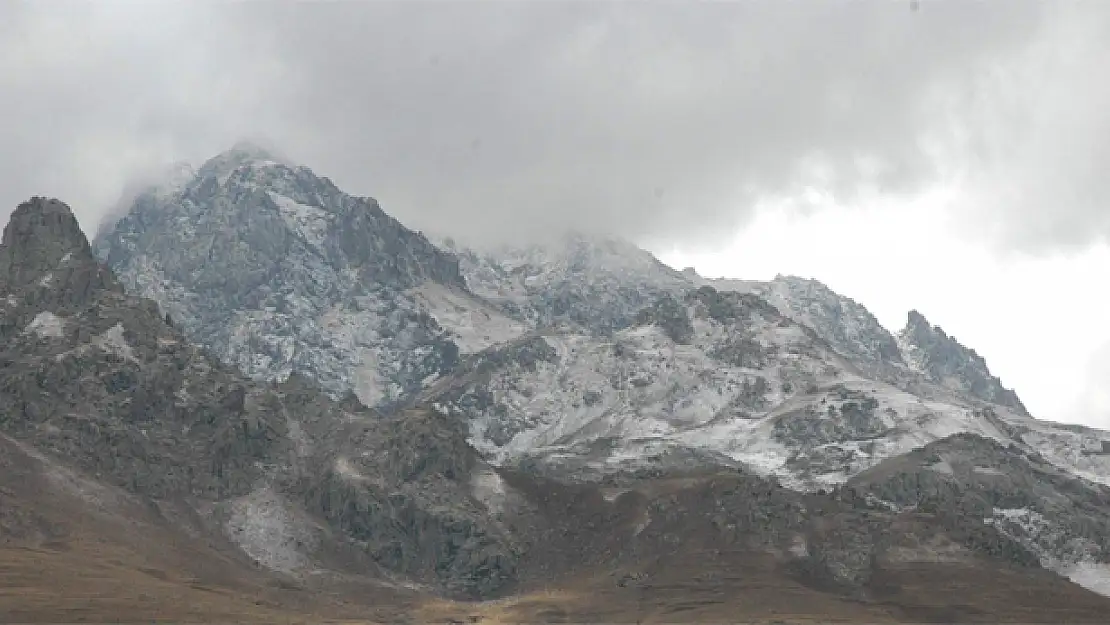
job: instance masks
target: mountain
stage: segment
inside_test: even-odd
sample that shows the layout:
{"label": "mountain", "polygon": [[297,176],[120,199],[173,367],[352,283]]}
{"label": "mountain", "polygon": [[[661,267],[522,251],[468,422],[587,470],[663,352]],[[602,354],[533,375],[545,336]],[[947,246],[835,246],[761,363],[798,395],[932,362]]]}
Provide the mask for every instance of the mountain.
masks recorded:
{"label": "mountain", "polygon": [[[945,467],[928,454],[902,472],[860,472],[851,485],[816,493],[791,489],[740,466],[689,464],[610,473],[601,480],[544,478],[528,466],[499,468],[488,463],[466,441],[468,423],[419,406],[380,415],[349,396],[336,402],[295,372],[280,382],[253,380],[197,346],[152,301],[128,294],[95,256],[66,204],[36,197],[15,209],[0,248],[0,531],[0,580],[20,592],[0,595],[4,620],[71,621],[75,619],[289,621],[571,620],[580,621],[862,620],[880,622],[963,619],[986,615],[994,621],[1094,621],[1110,602],[1044,569],[1035,544],[1006,525],[928,504],[929,481],[889,477]],[[639,359],[644,346],[675,347],[675,361],[697,360],[698,345],[727,346],[713,357],[739,370],[756,370],[793,349],[801,363],[776,381],[796,383],[834,373],[811,370],[820,362],[840,362],[824,341],[756,296],[700,289],[681,298],[659,299],[616,335],[613,351],[668,369],[665,361]],[[1101,523],[1102,492],[1023,451],[952,439],[954,448],[932,448],[960,479],[981,474],[981,505],[1035,505],[1045,519]],[[532,359],[537,371],[565,355],[538,334],[514,340],[515,352],[492,348],[464,359],[476,377]],[[1025,468],[1010,481],[991,487],[979,464],[1005,457]],[[1056,498],[1044,504],[1004,498],[1014,493]],[[861,419],[843,403],[838,410],[849,425]],[[454,372],[435,384],[465,384]],[[764,388],[764,399],[790,390]],[[1101,524],[1087,532],[1093,545]]]}
{"label": "mountain", "polygon": [[162,185],[140,192],[128,212],[96,239],[97,255],[113,269],[130,292],[153,299],[195,341],[259,380],[282,380],[295,372],[317,382],[337,398],[351,390],[368,406],[394,405],[452,368],[460,355],[523,332],[523,328],[468,292],[456,259],[384,213],[375,200],[347,195],[328,180],[249,144],[240,144],[206,162],[190,177],[177,167],[172,185]]}
{"label": "mountain", "polygon": [[889,368],[903,363],[902,353],[895,337],[890,334],[866,308],[853,300],[836,293],[817,280],[779,275],[769,282],[726,280],[700,280],[705,284],[727,291],[751,292],[767,300],[793,319],[812,328],[840,352],[850,357],[859,364],[865,364],[876,375],[889,375]]}
{"label": "mountain", "polygon": [[[139,194],[129,212],[96,240],[96,254],[118,272],[128,293],[152,298],[189,340],[256,380],[320,385],[333,399],[355,398],[392,419],[417,416],[453,432],[449,448],[469,458],[449,473],[486,476],[463,480],[482,493],[499,492],[509,474],[561,488],[606,488],[630,475],[664,478],[678,474],[742,473],[804,496],[849,488],[863,475],[926,446],[968,435],[1033,454],[1095,492],[1110,480],[1110,455],[1093,453],[1110,434],[1038,421],[991,375],[983,359],[911,312],[909,328],[895,337],[862,305],[814,280],[781,275],[770,281],[708,280],[691,271],[676,272],[645,251],[621,239],[571,234],[542,245],[472,250],[447,239],[438,246],[387,216],[373,200],[346,195],[325,178],[254,147],[241,145],[213,158],[192,173]],[[542,515],[516,519],[517,530],[494,531],[507,586],[530,577],[526,544],[549,520]],[[364,476],[390,471],[390,465],[358,464],[346,456],[340,474]],[[1065,550],[1038,561],[1070,576],[1078,562]],[[1097,567],[1110,559],[1090,550],[1081,565]],[[1022,543],[1029,554],[1043,554],[1044,545]],[[975,520],[980,526],[996,518],[992,511]],[[1053,482],[1051,488],[1068,490],[1073,482]],[[467,576],[452,572],[453,589]],[[481,514],[467,523],[485,528]]]}

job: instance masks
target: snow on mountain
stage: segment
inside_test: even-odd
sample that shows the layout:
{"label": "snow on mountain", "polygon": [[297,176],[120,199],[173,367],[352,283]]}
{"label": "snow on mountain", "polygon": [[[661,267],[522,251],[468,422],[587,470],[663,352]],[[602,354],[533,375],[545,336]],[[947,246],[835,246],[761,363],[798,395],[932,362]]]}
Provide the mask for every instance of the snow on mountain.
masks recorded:
{"label": "snow on mountain", "polygon": [[98,256],[110,265],[130,292],[153,299],[194,340],[257,379],[282,380],[294,372],[303,373],[337,397],[351,390],[367,405],[384,406],[398,403],[453,367],[461,353],[469,353],[524,333],[525,327],[467,292],[455,255],[442,251],[383,212],[374,199],[351,196],[315,173],[251,144],[240,144],[202,164],[187,180],[180,180],[191,169],[179,168],[169,184],[158,184],[139,194],[124,217],[96,238]]}
{"label": "snow on mountain", "polygon": [[757,296],[702,288],[669,305],[657,305],[638,316],[641,323],[602,337],[581,332],[555,332],[528,337],[465,365],[458,384],[434,388],[428,398],[442,410],[469,420],[473,445],[498,463],[540,462],[564,470],[592,472],[666,463],[668,455],[699,456],[699,462],[743,464],[802,489],[837,483],[883,460],[958,432],[973,432],[999,440],[1008,440],[1000,421],[951,395],[948,402],[928,400],[856,372],[853,364],[807,326],[800,325]]}
{"label": "snow on mountain", "polygon": [[349,196],[309,170],[249,145],[236,147],[204,164],[177,192],[144,193],[116,228],[98,238],[96,248],[130,290],[154,299],[190,337],[257,378],[278,379],[300,371],[336,396],[352,390],[366,404],[387,408],[427,401],[465,419],[474,445],[499,463],[535,463],[579,476],[621,468],[676,463],[747,465],[802,489],[840,483],[881,461],[953,434],[968,432],[1041,450],[1050,461],[1095,481],[1110,473],[1103,457],[1084,452],[1101,441],[1101,433],[1082,434],[1030,419],[1013,393],[1001,388],[980,357],[922,319],[895,338],[861,305],[813,280],[778,275],[773,281],[705,280],[692,271],[676,272],[647,252],[619,239],[568,235],[550,244],[474,251],[445,240],[441,250],[383,213],[374,200]]}
{"label": "snow on mountain", "polygon": [[627,326],[640,309],[654,301],[661,294],[675,292],[690,288],[691,282],[647,252],[626,241],[609,237],[596,237],[571,233],[551,243],[519,247],[509,246],[483,251],[462,248],[449,239],[442,244],[460,257],[460,269],[473,292],[498,305],[512,315],[534,325],[545,326],[561,322],[574,324],[592,331],[608,332]]}

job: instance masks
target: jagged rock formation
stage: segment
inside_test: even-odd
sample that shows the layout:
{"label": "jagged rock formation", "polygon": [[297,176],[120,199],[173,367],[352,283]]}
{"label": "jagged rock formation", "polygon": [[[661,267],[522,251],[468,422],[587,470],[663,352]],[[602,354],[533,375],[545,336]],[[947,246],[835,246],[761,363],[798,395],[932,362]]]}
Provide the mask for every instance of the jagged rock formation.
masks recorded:
{"label": "jagged rock formation", "polygon": [[1028,412],[1014,391],[1003,387],[999,379],[991,374],[984,359],[973,350],[962,345],[953,337],[948,336],[939,326],[932,326],[918,311],[911,311],[908,315],[907,324],[898,336],[907,354],[907,359],[915,369],[923,373],[932,381],[957,391],[965,393],[991,403],[1011,408],[1028,417]]}
{"label": "jagged rock formation", "polygon": [[374,199],[350,196],[307,168],[292,165],[250,145],[239,145],[203,164],[192,177],[180,176],[175,186],[153,188],[138,195],[128,213],[96,240],[97,254],[117,273],[129,292],[153,299],[185,330],[188,337],[258,380],[282,380],[294,371],[310,377],[338,398],[351,389],[368,405],[386,407],[404,400],[430,379],[451,370],[460,355],[520,333],[518,326],[469,294],[454,255],[439,250],[421,234],[409,230],[383,212]]}

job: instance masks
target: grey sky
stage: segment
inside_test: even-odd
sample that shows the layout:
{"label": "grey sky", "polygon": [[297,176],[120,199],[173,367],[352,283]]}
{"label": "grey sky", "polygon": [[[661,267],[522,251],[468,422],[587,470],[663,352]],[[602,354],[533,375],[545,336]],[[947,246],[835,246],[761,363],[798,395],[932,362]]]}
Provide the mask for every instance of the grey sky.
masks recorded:
{"label": "grey sky", "polygon": [[[1097,199],[1105,195],[1110,95],[1098,72],[1106,58],[1107,11],[1102,6],[1015,2],[925,2],[915,12],[908,1],[689,3],[515,2],[175,3],[0,3],[0,89],[7,95],[0,104],[0,199],[6,207],[32,192],[60,195],[78,207],[86,224],[117,196],[126,178],[165,159],[201,160],[246,135],[264,137],[353,192],[377,196],[388,210],[421,228],[517,239],[565,227],[617,231],[632,237],[699,243],[744,222],[759,197],[792,193],[805,184],[836,191],[847,202],[861,186],[909,194],[948,175],[970,175],[982,186],[1000,184],[1017,199],[1006,204],[1007,217],[1027,208],[1036,232],[1072,244],[1110,230]],[[1018,220],[1003,233],[1020,244],[1043,244]],[[1045,215],[1043,204],[1070,197],[1069,209]]]}
{"label": "grey sky", "polygon": [[[131,181],[178,159],[198,163],[245,137],[261,138],[353,193],[376,196],[386,210],[414,227],[467,239],[524,240],[570,228],[617,233],[653,247],[702,253],[726,246],[772,200],[798,198],[806,187],[830,195],[843,212],[838,245],[866,245],[877,238],[913,235],[915,220],[944,220],[944,236],[990,250],[996,259],[1029,253],[1047,259],[1082,253],[1110,241],[1110,79],[1110,2],[992,1],[911,1],[617,2],[120,2],[70,3],[0,1],[0,208],[5,213],[31,194],[54,195],[72,204],[90,231]],[[995,322],[973,326],[944,295],[943,282],[976,271],[966,256],[934,261],[950,244],[938,238],[922,248],[915,272],[947,271],[932,301],[862,299],[871,307],[919,308],[973,346],[1010,341]],[[890,211],[906,211],[887,232],[852,210],[879,198]],[[835,284],[852,282],[829,274],[829,250],[807,250],[802,271]],[[1014,320],[1022,309],[1018,293],[1012,301],[967,303]],[[933,209],[919,200],[956,188],[961,201]],[[828,199],[790,204],[804,219],[826,210]],[[1037,382],[1037,370],[1031,365],[1009,376]],[[739,264],[726,270],[736,277],[753,277]],[[791,247],[789,231],[771,249]],[[944,319],[928,313],[938,308],[953,311]]]}

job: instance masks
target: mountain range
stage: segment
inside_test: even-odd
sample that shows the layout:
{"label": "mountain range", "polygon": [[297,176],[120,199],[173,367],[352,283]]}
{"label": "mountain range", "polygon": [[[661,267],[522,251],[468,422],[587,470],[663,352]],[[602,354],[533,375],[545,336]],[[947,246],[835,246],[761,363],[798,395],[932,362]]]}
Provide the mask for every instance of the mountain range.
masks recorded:
{"label": "mountain range", "polygon": [[0,246],[0,445],[5,446],[0,518],[5,582],[31,600],[0,594],[0,611],[16,620],[56,620],[119,609],[131,619],[265,619],[673,621],[677,620],[1096,621],[1110,603],[1110,433],[1036,419],[978,355],[913,310],[899,333],[889,333],[862,305],[812,280],[783,275],[766,282],[706,278],[670,267],[621,239],[571,233],[552,243],[480,250],[416,233],[385,213],[374,199],[347,194],[325,177],[249,144],[239,144],[196,168],[176,165],[165,181],[140,189],[123,213],[88,242],[66,204],[36,197],[15,209]]}

